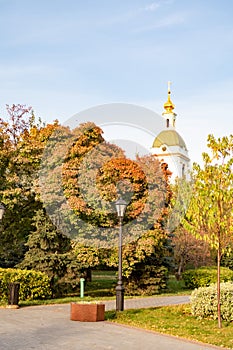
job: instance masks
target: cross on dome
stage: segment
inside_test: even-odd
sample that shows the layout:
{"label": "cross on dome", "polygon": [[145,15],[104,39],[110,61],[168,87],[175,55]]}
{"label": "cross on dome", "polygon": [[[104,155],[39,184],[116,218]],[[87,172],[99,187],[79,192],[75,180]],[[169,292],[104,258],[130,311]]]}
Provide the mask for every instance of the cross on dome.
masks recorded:
{"label": "cross on dome", "polygon": [[163,115],[166,114],[171,114],[175,115],[175,112],[174,114],[173,110],[175,107],[175,106],[171,100],[170,98],[171,92],[171,88],[170,90],[171,84],[170,80],[169,82],[168,80],[168,98],[166,102],[165,101],[164,106],[165,112],[164,110]]}

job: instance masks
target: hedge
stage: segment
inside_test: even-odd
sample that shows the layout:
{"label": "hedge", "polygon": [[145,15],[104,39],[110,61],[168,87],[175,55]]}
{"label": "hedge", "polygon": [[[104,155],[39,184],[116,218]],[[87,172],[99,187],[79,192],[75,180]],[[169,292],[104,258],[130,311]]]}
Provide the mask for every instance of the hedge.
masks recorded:
{"label": "hedge", "polygon": [[7,285],[12,282],[20,282],[19,300],[26,300],[45,299],[50,298],[52,294],[50,286],[50,281],[47,275],[41,272],[36,271],[32,270],[25,270],[10,268],[5,269],[0,267],[0,301],[8,301],[8,294],[9,290]]}
{"label": "hedge", "polygon": [[[213,284],[208,287],[202,287],[194,290],[191,295],[191,308],[192,314],[196,316],[201,319],[204,318],[210,318],[215,320],[218,318],[217,311],[217,284]],[[220,288],[221,315],[222,319],[228,322],[233,322],[233,283],[229,282],[221,283]]]}
{"label": "hedge", "polygon": [[[215,267],[201,267],[201,268],[189,270],[185,271],[182,275],[186,287],[191,289],[208,286],[212,284],[217,282],[217,268]],[[222,267],[221,268],[221,272],[220,274],[221,282],[233,281],[233,271],[228,268]]]}

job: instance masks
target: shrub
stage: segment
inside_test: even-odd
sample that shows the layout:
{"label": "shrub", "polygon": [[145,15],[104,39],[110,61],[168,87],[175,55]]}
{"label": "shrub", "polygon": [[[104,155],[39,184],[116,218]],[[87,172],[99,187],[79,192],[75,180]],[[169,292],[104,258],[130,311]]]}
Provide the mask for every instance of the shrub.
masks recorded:
{"label": "shrub", "polygon": [[22,300],[26,300],[43,299],[51,297],[50,281],[47,275],[41,272],[36,271],[32,270],[23,270],[11,268],[5,269],[0,267],[0,300],[5,302],[8,298],[8,284],[12,282],[20,282],[19,299]]}
{"label": "shrub", "polygon": [[[204,318],[211,318],[215,320],[218,318],[217,313],[217,284],[213,284],[208,287],[201,287],[193,291],[191,295],[191,308],[192,314],[196,316],[201,319]],[[221,313],[222,319],[228,322],[233,322],[233,283],[229,282],[221,283],[221,291],[220,295],[221,305]]]}
{"label": "shrub", "polygon": [[157,267],[145,265],[140,271],[139,267],[136,272],[130,276],[131,277],[125,280],[125,295],[150,295],[157,294],[161,293],[161,291],[166,289],[167,285],[168,276],[168,272],[167,268],[163,267]]}
{"label": "shrub", "polygon": [[[217,282],[217,268],[215,267],[201,267],[201,268],[189,270],[185,271],[182,275],[184,281],[187,288],[193,289],[196,288],[208,286],[212,284]],[[221,282],[233,281],[233,271],[227,268],[222,267],[221,270]]]}
{"label": "shrub", "polygon": [[222,266],[230,268],[232,271],[233,269],[233,244],[231,244],[229,248],[230,248],[230,251],[224,253],[221,260],[221,264]]}

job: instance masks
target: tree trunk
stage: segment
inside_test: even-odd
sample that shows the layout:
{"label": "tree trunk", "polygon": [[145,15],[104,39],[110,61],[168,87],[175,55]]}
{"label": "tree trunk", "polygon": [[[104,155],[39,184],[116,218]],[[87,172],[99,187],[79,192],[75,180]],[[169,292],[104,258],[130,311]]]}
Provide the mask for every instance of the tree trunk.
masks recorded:
{"label": "tree trunk", "polygon": [[217,298],[218,316],[218,327],[220,328],[222,327],[221,316],[221,308],[220,291],[220,268],[221,254],[220,247],[218,248],[217,259]]}
{"label": "tree trunk", "polygon": [[85,278],[86,282],[92,282],[92,271],[90,267],[88,267],[85,271]]}
{"label": "tree trunk", "polygon": [[178,281],[181,280],[181,273],[183,269],[183,260],[182,256],[178,267],[178,269],[176,274],[176,278]]}

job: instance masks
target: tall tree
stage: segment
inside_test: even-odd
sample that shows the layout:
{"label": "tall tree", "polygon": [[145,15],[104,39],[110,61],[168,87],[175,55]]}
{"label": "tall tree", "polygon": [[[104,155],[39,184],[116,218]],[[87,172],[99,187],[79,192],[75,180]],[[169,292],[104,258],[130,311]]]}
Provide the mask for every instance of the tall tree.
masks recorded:
{"label": "tall tree", "polygon": [[53,129],[56,127],[56,123],[50,126],[45,126],[40,122],[37,124],[31,108],[23,105],[12,105],[11,107],[7,105],[8,116],[5,118],[0,118],[0,170],[1,175],[0,186],[0,201],[4,203],[6,207],[6,212],[1,223],[0,248],[0,264],[3,266],[13,266],[22,259],[25,249],[24,244],[28,235],[32,229],[32,219],[36,210],[41,207],[41,203],[36,199],[36,195],[33,189],[33,184],[36,178],[44,146]]}
{"label": "tall tree", "polygon": [[184,227],[181,222],[184,217],[185,219],[186,211],[190,202],[192,194],[192,180],[188,181],[184,178],[177,178],[174,184],[171,185],[172,191],[172,195],[170,203],[169,212],[168,228],[171,233],[172,238],[172,242],[174,246],[174,251],[175,273],[177,279],[180,279],[182,277],[182,273],[185,269],[187,265],[194,267],[198,267],[213,263],[213,259],[211,256],[211,250],[208,243],[204,241],[197,238],[188,231]]}
{"label": "tall tree", "polygon": [[221,329],[221,314],[220,291],[220,264],[222,255],[228,248],[233,240],[233,150],[233,135],[226,137],[216,139],[213,135],[209,135],[207,145],[210,150],[210,154],[203,152],[203,167],[197,164],[193,165],[193,175],[194,181],[192,197],[186,216],[187,220],[183,220],[185,227],[199,238],[206,240],[217,253],[217,271],[218,275],[217,286],[218,312],[218,325]]}
{"label": "tall tree", "polygon": [[50,277],[53,296],[58,296],[74,290],[76,291],[79,285],[79,279],[81,272],[81,268],[86,266],[84,262],[77,260],[73,252],[70,239],[59,232],[47,216],[43,209],[37,211],[33,219],[33,225],[36,229],[30,233],[28,240],[26,244],[29,249],[26,253],[22,262],[17,266],[21,268],[32,269],[44,272]]}
{"label": "tall tree", "polygon": [[[119,193],[128,200],[128,204],[124,220],[123,263],[123,274],[125,281],[126,292],[130,294],[150,294],[157,293],[166,287],[167,275],[167,268],[171,268],[171,251],[172,249],[169,235],[165,228],[167,219],[168,210],[168,206],[170,199],[170,190],[168,182],[169,172],[165,164],[162,167],[157,158],[152,155],[141,157],[137,156],[135,161],[124,158],[113,159],[103,165],[100,170],[97,182],[102,195],[110,200],[116,199]],[[117,248],[110,257],[109,263],[117,267]]]}
{"label": "tall tree", "polygon": [[[93,254],[93,259],[85,259],[94,267],[97,260],[102,261],[103,251],[89,249],[90,245],[96,247],[101,243],[110,244],[111,247],[116,244],[118,235],[117,220],[114,203],[120,193],[127,196],[128,204],[125,220],[124,243],[135,241],[138,246],[137,249],[142,271],[144,259],[150,267],[160,260],[161,264],[165,263],[165,253],[168,240],[164,228],[164,221],[166,220],[167,208],[170,195],[168,183],[168,171],[164,164],[161,170],[161,165],[155,156],[137,157],[136,161],[132,161],[126,158],[123,151],[119,147],[105,142],[102,136],[102,130],[93,123],[86,123],[72,131],[67,128],[58,126],[46,146],[40,172],[40,197],[46,205],[46,209],[55,224],[59,224],[61,230],[69,235],[74,232],[73,238],[77,238],[78,244],[84,236],[88,240],[88,244],[85,240],[86,249],[77,244],[74,249],[78,258],[89,254]],[[144,242],[153,242],[153,250],[148,249],[143,259],[145,246]],[[144,232],[151,238],[139,240]],[[104,256],[109,256],[109,265],[112,258],[108,253]],[[154,275],[151,281],[155,281],[156,277],[153,270]],[[135,260],[135,270],[139,266]],[[46,227],[42,225],[43,231]]]}

